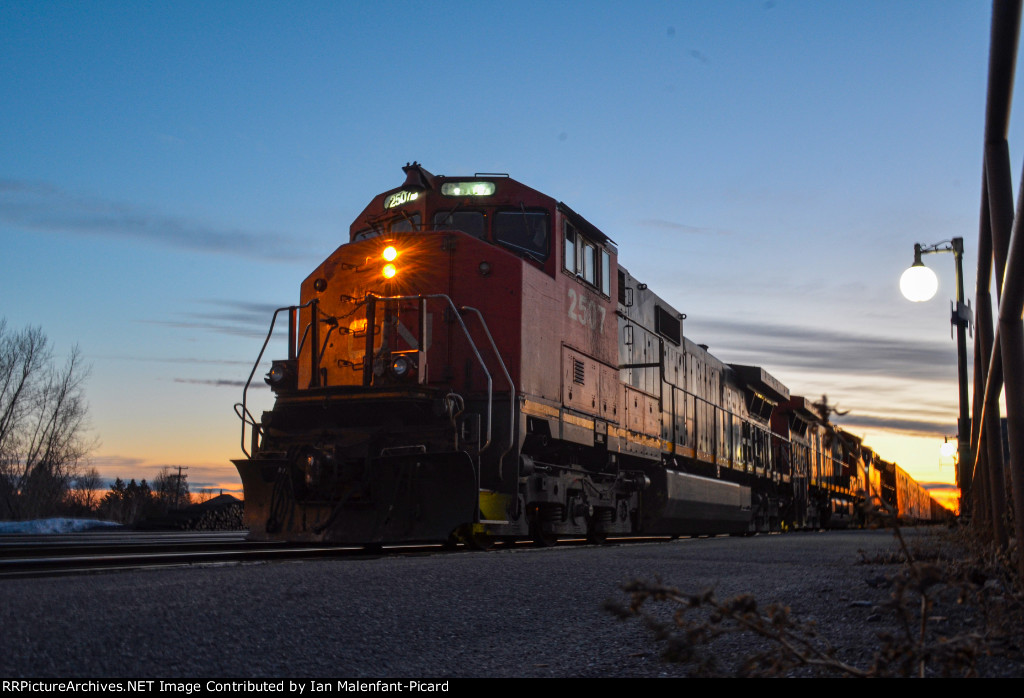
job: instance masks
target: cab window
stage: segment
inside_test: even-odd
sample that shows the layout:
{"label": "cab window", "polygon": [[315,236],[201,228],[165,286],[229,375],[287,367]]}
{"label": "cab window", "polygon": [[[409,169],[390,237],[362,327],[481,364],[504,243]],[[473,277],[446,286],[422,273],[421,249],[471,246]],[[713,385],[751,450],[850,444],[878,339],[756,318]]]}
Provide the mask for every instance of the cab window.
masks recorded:
{"label": "cab window", "polygon": [[421,217],[419,213],[413,213],[415,214],[400,217],[392,220],[389,226],[389,232],[411,232],[421,230]]}
{"label": "cab window", "polygon": [[544,211],[503,211],[495,214],[493,228],[494,241],[511,249],[521,252],[538,261],[543,262],[549,257],[549,220],[548,213]]}
{"label": "cab window", "polygon": [[484,213],[477,211],[439,211],[434,214],[433,223],[434,230],[456,230],[464,232],[477,238],[484,239],[486,235]]}
{"label": "cab window", "polygon": [[569,222],[565,221],[563,230],[564,248],[563,266],[565,270],[600,291],[606,296],[610,295],[610,255],[605,249],[582,234]]}

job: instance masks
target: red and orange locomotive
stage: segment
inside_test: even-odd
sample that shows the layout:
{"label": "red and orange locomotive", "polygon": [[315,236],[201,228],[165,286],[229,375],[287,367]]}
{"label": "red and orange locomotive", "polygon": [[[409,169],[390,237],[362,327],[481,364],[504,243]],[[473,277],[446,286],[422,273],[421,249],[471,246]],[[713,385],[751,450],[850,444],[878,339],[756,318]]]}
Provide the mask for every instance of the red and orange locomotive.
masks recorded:
{"label": "red and orange locomotive", "polygon": [[[266,379],[277,396],[275,406],[257,423],[242,406],[245,459],[235,460],[244,485],[246,517],[252,536],[368,543],[530,537],[543,544],[557,537],[742,532],[827,523],[834,508],[850,506],[858,494],[838,468],[814,479],[792,456],[792,439],[772,429],[771,416],[777,405],[792,402],[787,388],[761,368],[724,364],[682,335],[683,316],[618,265],[616,243],[571,208],[504,175],[435,176],[413,162],[402,186],[377,196],[352,223],[349,242],[332,253],[301,285],[301,304],[277,311],[288,315],[289,358],[275,361]],[[828,431],[827,418],[800,402],[801,431]],[[816,472],[824,473],[836,456],[817,438]]]}

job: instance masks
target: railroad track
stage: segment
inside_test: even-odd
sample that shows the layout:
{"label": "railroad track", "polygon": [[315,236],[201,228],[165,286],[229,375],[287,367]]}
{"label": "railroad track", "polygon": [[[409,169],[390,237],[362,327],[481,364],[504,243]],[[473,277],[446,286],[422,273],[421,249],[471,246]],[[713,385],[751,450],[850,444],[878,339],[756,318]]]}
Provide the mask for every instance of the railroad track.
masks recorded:
{"label": "railroad track", "polygon": [[[0,579],[62,575],[145,568],[224,564],[332,557],[364,557],[382,551],[368,551],[365,547],[274,542],[253,542],[244,540],[245,532],[212,534],[206,533],[151,533],[119,532],[119,533],[18,536],[0,536]],[[405,553],[441,550],[441,546],[388,546],[386,552]]]}
{"label": "railroad track", "polygon": [[[339,559],[386,555],[435,554],[475,550],[462,544],[456,550],[437,544],[383,546],[379,548],[344,545],[246,541],[244,532],[199,533],[195,532],[143,532],[119,531],[110,532],[46,535],[0,535],[0,579],[53,576],[131,570],[146,568],[248,563],[291,560],[333,558]],[[609,539],[610,544],[659,541],[666,538],[636,538],[632,539]],[[526,540],[500,544],[497,548],[528,547],[532,544]],[[561,546],[586,545],[584,539],[563,539],[557,543]]]}

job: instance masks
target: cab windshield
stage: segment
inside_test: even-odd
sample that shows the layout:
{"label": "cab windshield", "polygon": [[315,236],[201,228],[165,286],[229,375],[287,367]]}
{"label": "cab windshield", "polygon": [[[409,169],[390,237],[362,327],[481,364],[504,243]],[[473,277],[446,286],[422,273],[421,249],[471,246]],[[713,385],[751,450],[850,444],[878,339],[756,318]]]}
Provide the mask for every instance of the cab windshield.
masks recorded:
{"label": "cab windshield", "polygon": [[523,253],[540,262],[545,262],[549,255],[550,228],[548,212],[543,211],[503,211],[495,214],[493,230],[494,242]]}

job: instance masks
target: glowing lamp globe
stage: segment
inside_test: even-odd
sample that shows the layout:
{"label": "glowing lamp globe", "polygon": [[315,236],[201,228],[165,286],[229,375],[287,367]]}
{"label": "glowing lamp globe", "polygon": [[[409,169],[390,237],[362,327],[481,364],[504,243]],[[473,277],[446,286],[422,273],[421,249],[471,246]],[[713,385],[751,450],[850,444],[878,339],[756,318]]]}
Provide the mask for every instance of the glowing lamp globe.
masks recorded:
{"label": "glowing lamp globe", "polygon": [[952,457],[957,451],[958,446],[957,442],[952,442],[946,441],[940,448],[940,454],[944,457]]}
{"label": "glowing lamp globe", "polygon": [[938,279],[934,272],[922,264],[916,264],[905,270],[900,279],[900,289],[905,298],[914,302],[922,302],[930,300],[936,293],[938,289]]}

